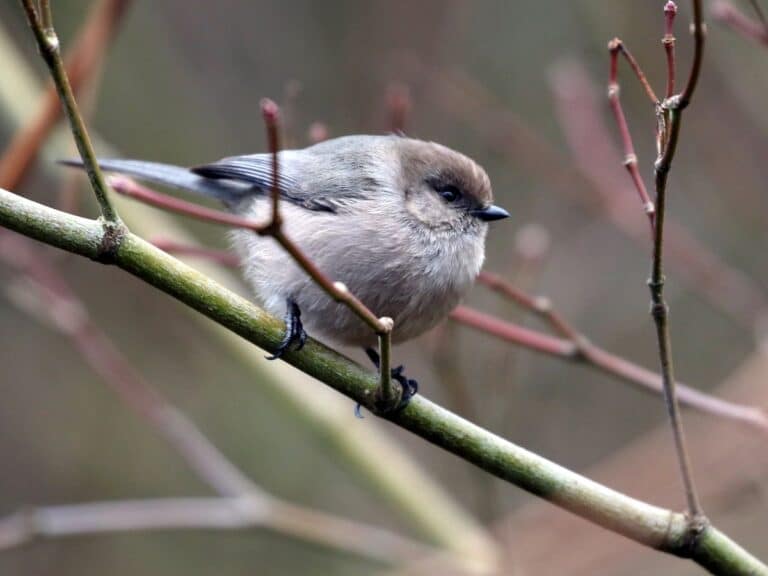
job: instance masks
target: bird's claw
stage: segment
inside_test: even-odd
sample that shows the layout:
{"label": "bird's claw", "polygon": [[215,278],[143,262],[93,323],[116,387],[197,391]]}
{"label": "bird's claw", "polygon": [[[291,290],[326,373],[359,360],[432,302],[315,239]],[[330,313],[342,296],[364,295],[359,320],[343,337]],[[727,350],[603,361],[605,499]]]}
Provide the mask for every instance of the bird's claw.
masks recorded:
{"label": "bird's claw", "polygon": [[301,314],[300,308],[294,300],[289,298],[286,303],[286,313],[284,319],[286,327],[284,335],[274,354],[266,357],[269,361],[278,359],[287,351],[291,349],[298,351],[302,349],[306,343],[307,335],[300,318]]}
{"label": "bird's claw", "polygon": [[[393,406],[389,399],[380,398],[376,403],[376,409],[378,414],[383,415],[392,414],[398,412],[406,407],[412,398],[418,391],[418,381],[405,377],[403,364],[391,369],[390,374],[391,378],[400,384],[401,392],[400,397],[397,403]],[[378,370],[380,368],[380,357],[376,350],[367,347],[365,351],[369,358]],[[362,417],[360,410],[361,407],[359,403],[355,409],[355,416]]]}

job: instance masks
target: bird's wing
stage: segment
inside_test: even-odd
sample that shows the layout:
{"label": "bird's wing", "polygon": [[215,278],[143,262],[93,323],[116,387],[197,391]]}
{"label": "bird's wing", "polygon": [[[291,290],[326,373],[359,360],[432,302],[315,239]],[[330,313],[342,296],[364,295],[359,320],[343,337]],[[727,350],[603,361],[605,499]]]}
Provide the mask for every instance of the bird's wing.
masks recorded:
{"label": "bird's wing", "polygon": [[[301,152],[288,150],[279,152],[278,188],[282,199],[310,210],[336,212],[362,196],[353,175],[338,182],[337,171],[332,170],[330,165],[319,162],[308,162],[305,157],[300,156]],[[208,179],[230,181],[248,184],[264,193],[271,191],[273,183],[272,154],[254,154],[252,155],[230,157],[208,164],[191,168],[191,172]],[[328,162],[333,164],[334,158],[328,157]]]}

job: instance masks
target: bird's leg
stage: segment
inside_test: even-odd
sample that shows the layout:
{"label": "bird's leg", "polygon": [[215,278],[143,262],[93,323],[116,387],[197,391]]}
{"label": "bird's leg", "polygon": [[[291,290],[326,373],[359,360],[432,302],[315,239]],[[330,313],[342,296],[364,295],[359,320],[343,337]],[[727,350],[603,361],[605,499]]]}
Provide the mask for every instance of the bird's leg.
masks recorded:
{"label": "bird's leg", "polygon": [[[399,383],[401,388],[401,395],[399,403],[389,412],[395,412],[401,410],[408,404],[410,400],[418,391],[418,381],[407,378],[404,373],[404,365],[400,365],[390,370],[391,378]],[[365,348],[365,352],[377,369],[380,369],[380,358],[378,352],[372,348]]]}
{"label": "bird's leg", "polygon": [[303,327],[301,320],[301,312],[299,306],[290,296],[286,301],[286,312],[284,317],[284,321],[286,326],[285,333],[275,353],[271,356],[267,356],[267,360],[274,360],[279,358],[287,351],[293,347],[294,351],[301,350],[306,342],[307,334]]}

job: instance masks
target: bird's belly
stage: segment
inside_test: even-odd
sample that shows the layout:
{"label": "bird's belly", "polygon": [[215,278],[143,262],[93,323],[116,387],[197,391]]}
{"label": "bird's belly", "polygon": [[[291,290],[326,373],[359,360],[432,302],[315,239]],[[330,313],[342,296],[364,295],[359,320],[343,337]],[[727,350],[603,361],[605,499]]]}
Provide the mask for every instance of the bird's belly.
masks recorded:
{"label": "bird's belly", "polygon": [[[385,249],[386,241],[356,241],[351,237],[342,256],[329,254],[326,246],[306,240],[301,247],[331,281],[341,281],[378,317],[391,317],[394,321],[393,342],[401,342],[413,338],[433,327],[453,309],[472,284],[482,264],[484,249],[482,238],[471,245],[429,253],[424,250],[416,257],[411,246],[400,247],[391,244]],[[258,237],[252,233],[237,231],[234,245],[238,247],[243,260],[244,272],[261,305],[276,316],[284,315],[286,299],[291,298],[298,304],[305,329],[312,336],[346,345],[375,346],[377,338],[372,329],[345,306],[334,301],[301,270],[284,250],[272,239]]]}

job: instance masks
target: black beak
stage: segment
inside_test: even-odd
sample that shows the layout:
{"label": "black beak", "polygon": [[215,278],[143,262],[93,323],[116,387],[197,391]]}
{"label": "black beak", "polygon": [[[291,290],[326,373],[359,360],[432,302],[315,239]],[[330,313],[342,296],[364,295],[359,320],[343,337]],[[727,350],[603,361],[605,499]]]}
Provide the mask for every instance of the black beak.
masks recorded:
{"label": "black beak", "polygon": [[508,217],[511,215],[504,209],[495,205],[489,205],[488,207],[481,209],[471,211],[471,214],[481,220],[488,222],[503,219]]}

